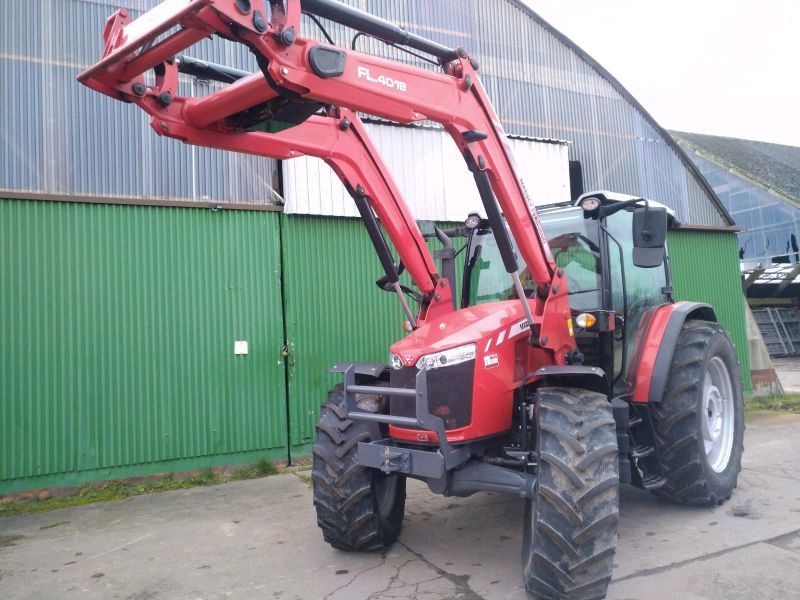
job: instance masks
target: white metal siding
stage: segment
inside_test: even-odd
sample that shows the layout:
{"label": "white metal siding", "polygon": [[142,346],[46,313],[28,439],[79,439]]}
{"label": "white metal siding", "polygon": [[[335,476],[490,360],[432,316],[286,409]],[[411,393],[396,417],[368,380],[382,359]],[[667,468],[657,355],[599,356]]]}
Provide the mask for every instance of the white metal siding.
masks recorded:
{"label": "white metal siding", "polygon": [[[470,211],[483,212],[473,178],[452,139],[442,130],[367,124],[368,132],[417,220],[462,221]],[[302,157],[283,162],[285,212],[291,214],[307,214],[337,216],[358,216],[354,203],[332,170],[320,159]],[[569,200],[568,152],[566,143],[511,139],[509,141],[519,171],[536,205]]]}
{"label": "white metal siding", "polygon": [[508,141],[510,145],[519,174],[523,179],[533,202],[537,206],[570,200],[568,150],[568,145],[563,142],[558,143],[515,138]]}

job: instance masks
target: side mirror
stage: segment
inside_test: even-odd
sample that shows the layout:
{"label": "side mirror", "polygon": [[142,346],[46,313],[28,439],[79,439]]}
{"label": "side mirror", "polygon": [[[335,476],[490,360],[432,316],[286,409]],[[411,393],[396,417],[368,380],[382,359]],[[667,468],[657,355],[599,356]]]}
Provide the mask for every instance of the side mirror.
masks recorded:
{"label": "side mirror", "polygon": [[667,229],[667,210],[662,207],[636,207],[632,216],[633,262],[636,267],[651,268],[660,266],[663,261]]}

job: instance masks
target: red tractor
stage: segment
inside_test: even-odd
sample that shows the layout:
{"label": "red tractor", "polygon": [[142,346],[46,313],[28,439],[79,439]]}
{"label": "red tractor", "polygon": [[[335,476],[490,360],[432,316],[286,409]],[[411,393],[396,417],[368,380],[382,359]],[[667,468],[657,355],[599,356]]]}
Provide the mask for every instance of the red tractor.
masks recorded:
{"label": "red tractor", "polygon": [[[318,422],[312,475],[318,522],[326,541],[338,549],[362,551],[386,549],[397,539],[402,525],[407,477],[423,480],[434,493],[463,497],[485,489],[516,494],[525,501],[523,567],[526,589],[539,598],[603,598],[610,578],[617,537],[619,483],[630,483],[682,503],[714,506],[730,497],[740,471],[743,434],[743,404],[738,362],[729,337],[709,305],[674,301],[665,243],[667,228],[678,223],[666,207],[645,199],[598,192],[537,212],[513,163],[504,133],[478,76],[478,63],[464,48],[451,49],[333,0],[168,0],[134,21],[123,8],[107,20],[103,59],[79,75],[80,82],[114,98],[136,104],[150,115],[156,132],[188,143],[283,159],[306,155],[324,159],[351,193],[385,272],[378,287],[396,293],[408,322],[409,334],[390,348],[390,364],[338,364],[344,380],[326,399]],[[407,206],[362,126],[358,111],[405,124],[428,120],[438,122],[452,136],[474,177],[486,214],[470,214],[463,227],[431,233],[442,245],[439,268]],[[344,25],[390,44],[430,55],[442,68],[437,73],[300,36],[301,12]],[[255,54],[261,72],[250,73],[189,58],[179,52],[212,34],[245,44]],[[178,90],[178,73],[194,74],[226,84],[206,97],[185,97]],[[467,245],[462,290],[456,291],[454,242]],[[409,272],[414,288],[400,284],[401,271]],[[400,259],[397,264],[384,235],[388,235]]]}

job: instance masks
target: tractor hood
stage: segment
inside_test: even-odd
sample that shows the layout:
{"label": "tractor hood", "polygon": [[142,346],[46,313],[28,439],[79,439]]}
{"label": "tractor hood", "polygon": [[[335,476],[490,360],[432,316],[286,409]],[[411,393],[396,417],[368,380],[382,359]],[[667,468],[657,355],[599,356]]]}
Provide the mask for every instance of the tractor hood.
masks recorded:
{"label": "tractor hood", "polygon": [[[443,351],[470,343],[478,343],[493,335],[497,330],[518,322],[524,316],[518,299],[488,303],[470,307],[430,321],[400,341],[391,346],[391,352],[400,356],[403,366],[412,366],[424,355]],[[517,334],[527,330],[527,323],[517,332],[512,333]]]}

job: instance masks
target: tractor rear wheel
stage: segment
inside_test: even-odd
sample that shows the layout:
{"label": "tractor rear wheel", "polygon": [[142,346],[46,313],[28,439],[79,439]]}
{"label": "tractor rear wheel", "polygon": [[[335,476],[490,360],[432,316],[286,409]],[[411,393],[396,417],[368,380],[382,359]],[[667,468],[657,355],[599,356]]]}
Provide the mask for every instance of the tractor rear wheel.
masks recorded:
{"label": "tractor rear wheel", "polygon": [[526,589],[537,598],[604,598],[610,580],[616,546],[619,505],[618,447],[611,405],[605,395],[577,388],[541,388],[536,395],[536,444],[539,462],[533,500],[526,500],[523,540],[523,566]]}
{"label": "tractor rear wheel", "polygon": [[356,461],[357,442],[370,440],[368,425],[347,418],[342,390],[338,389],[330,392],[317,425],[317,435],[313,450],[312,482],[317,521],[326,542],[339,549],[353,551],[375,551],[389,548],[396,540],[402,527],[406,490],[406,478],[399,475],[385,475],[379,471],[358,465]]}
{"label": "tractor rear wheel", "polygon": [[744,412],[739,366],[734,348],[724,328],[719,323],[692,320],[685,323],[679,335],[662,401],[652,405],[652,410],[657,446],[667,482],[654,492],[682,504],[706,505],[720,504],[730,497],[737,484],[743,450]]}

